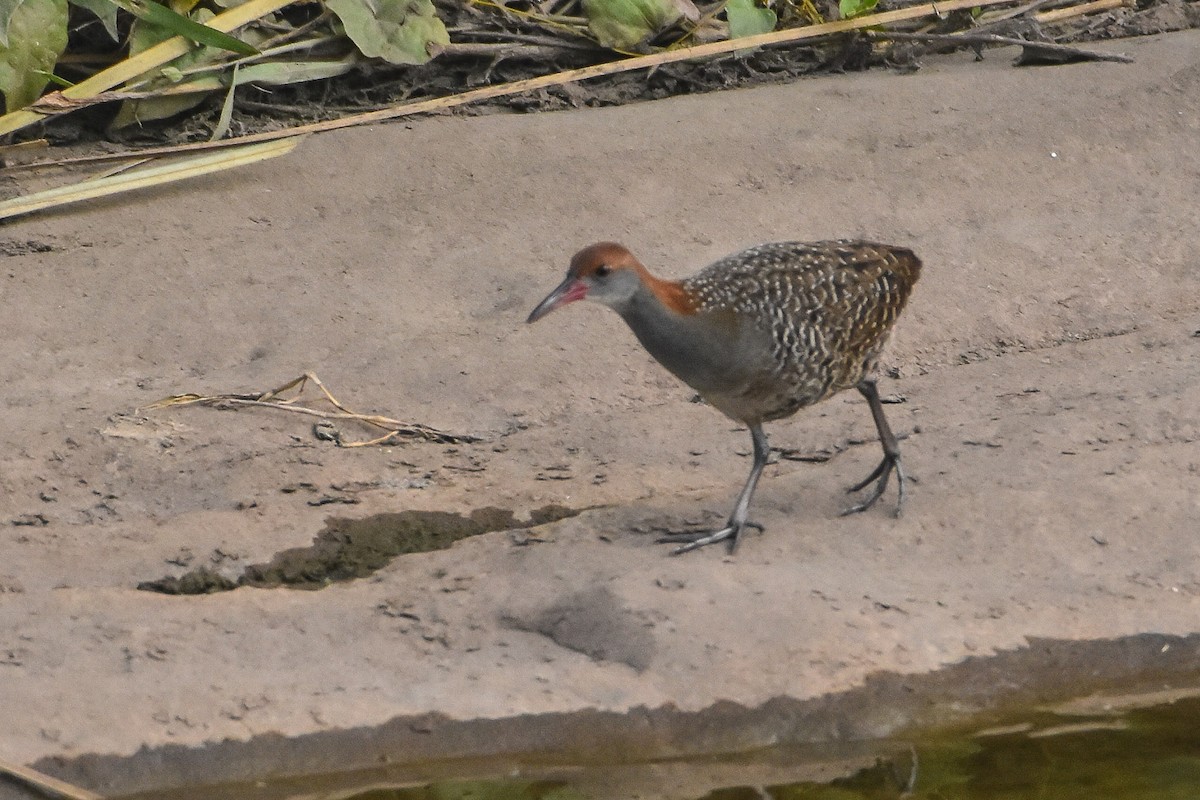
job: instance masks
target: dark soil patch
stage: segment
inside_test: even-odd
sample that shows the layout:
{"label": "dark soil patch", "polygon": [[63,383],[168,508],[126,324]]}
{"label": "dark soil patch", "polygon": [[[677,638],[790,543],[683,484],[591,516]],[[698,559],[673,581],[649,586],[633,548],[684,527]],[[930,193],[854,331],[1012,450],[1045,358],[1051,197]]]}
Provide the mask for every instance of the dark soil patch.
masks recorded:
{"label": "dark soil patch", "polygon": [[137,589],[175,595],[211,594],[241,587],[319,589],[331,583],[367,577],[398,556],[447,548],[460,539],[496,531],[531,528],[577,515],[581,511],[555,505],[548,505],[532,511],[528,522],[518,522],[510,510],[489,507],[476,510],[468,516],[441,511],[410,511],[380,514],[361,519],[331,518],[310,547],[289,549],[279,553],[268,563],[247,566],[242,575],[235,580],[202,567],[177,577],[170,576],[138,584]]}
{"label": "dark soil patch", "polygon": [[54,245],[44,242],[32,240],[0,240],[0,255],[7,256],[12,256],[23,255],[31,253],[42,253],[51,252],[57,249]]}

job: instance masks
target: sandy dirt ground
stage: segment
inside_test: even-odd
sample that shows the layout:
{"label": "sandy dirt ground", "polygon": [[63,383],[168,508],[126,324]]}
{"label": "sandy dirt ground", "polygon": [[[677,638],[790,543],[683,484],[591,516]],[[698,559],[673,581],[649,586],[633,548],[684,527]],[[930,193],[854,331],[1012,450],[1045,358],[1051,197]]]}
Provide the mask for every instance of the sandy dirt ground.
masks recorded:
{"label": "sandy dirt ground", "polygon": [[[929,59],[914,76],[871,72],[599,110],[423,120],[313,137],[291,156],[181,186],[10,224],[0,231],[0,381],[4,382],[0,460],[0,755],[15,762],[365,726],[436,711],[455,721],[642,706],[702,710],[723,699],[753,707],[775,696],[803,699],[852,690],[879,670],[918,675],[1045,637],[1072,641],[1200,631],[1200,30],[1103,44],[1137,61],[1014,69],[1007,50]],[[717,547],[671,559],[658,533],[722,520],[749,467],[750,438],[655,365],[611,311],[578,305],[526,327],[526,313],[558,281],[573,250],[595,239],[621,239],[658,273],[678,277],[743,246],[767,240],[847,236],[894,242],[916,248],[926,269],[886,356],[882,392],[913,481],[903,518],[891,518],[894,495],[870,513],[839,519],[845,487],[869,473],[879,455],[866,405],[852,392],[768,428],[775,447],[831,456],[823,464],[781,458],[766,469],[752,512],[761,524],[733,558]],[[511,509],[519,519],[550,503],[583,511],[555,524],[470,537],[447,549],[397,558],[371,576],[313,591],[251,588],[188,598],[137,591],[137,583],[205,566],[226,575],[311,541],[328,519],[410,510]],[[478,443],[345,449],[314,437],[309,419],[268,410],[138,409],[169,394],[265,391],[311,369],[349,406],[482,437]],[[903,721],[880,717],[869,724],[884,734]]]}

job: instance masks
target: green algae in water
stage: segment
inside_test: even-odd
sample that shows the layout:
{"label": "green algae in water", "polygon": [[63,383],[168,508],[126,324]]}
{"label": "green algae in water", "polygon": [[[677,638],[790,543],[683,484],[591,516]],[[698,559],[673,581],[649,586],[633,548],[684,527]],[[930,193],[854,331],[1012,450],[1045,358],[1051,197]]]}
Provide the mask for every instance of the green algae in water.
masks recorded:
{"label": "green algae in water", "polygon": [[[986,732],[961,731],[914,738],[912,744],[881,745],[880,750],[898,754],[848,775],[823,783],[809,781],[737,784],[711,788],[701,793],[664,792],[662,785],[647,793],[631,792],[626,780],[621,793],[601,789],[606,783],[603,767],[581,768],[578,781],[493,780],[437,782],[414,788],[370,791],[351,800],[613,800],[620,798],[677,798],[691,800],[1010,800],[1197,800],[1200,796],[1200,697],[1121,713],[1071,716],[1042,711],[1007,720],[1009,725]],[[721,757],[720,762],[743,764],[747,775],[760,773],[764,761],[777,767],[792,758],[799,772],[805,757],[802,747],[782,747],[753,754]],[[697,772],[717,759],[696,759]]]}
{"label": "green algae in water", "polygon": [[537,781],[531,782],[509,781],[504,782],[486,781],[447,781],[423,787],[375,790],[355,796],[352,800],[585,800],[585,795],[579,793],[560,781]]}
{"label": "green algae in water", "polygon": [[1067,717],[1049,712],[1024,717],[1026,723],[992,735],[966,735],[931,738],[913,745],[917,763],[909,774],[912,784],[899,778],[913,766],[886,761],[825,785],[799,784],[764,787],[764,796],[776,800],[889,800],[902,797],[917,800],[1195,800],[1200,797],[1200,699],[1188,699],[1171,704],[1130,711],[1120,716]]}
{"label": "green algae in water", "polygon": [[1200,699],[1189,699],[1166,705],[1130,711],[1120,716],[1065,717],[1048,713],[1032,719],[1033,727],[1030,731],[975,737],[969,740],[932,742],[920,748],[922,773],[912,797],[959,798],[966,800],[1028,800],[1045,798],[1055,800],[1195,800],[1200,797]]}

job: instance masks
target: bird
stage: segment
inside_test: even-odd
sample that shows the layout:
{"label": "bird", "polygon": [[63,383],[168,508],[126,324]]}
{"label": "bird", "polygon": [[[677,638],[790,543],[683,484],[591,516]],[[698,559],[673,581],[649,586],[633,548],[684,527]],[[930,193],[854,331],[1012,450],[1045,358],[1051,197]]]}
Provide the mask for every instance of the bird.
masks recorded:
{"label": "bird", "polygon": [[763,424],[782,419],[847,389],[854,388],[867,400],[883,451],[883,459],[867,477],[846,490],[852,494],[874,485],[864,498],[842,512],[842,516],[869,510],[886,490],[893,471],[897,478],[897,517],[903,507],[906,480],[897,440],[886,420],[877,387],[879,356],[920,275],[921,260],[908,248],[859,240],[842,239],[810,242],[789,241],[761,244],[722,258],[683,280],[656,278],[623,244],[601,241],[581,249],[572,257],[565,279],[532,310],[526,323],[534,323],[563,306],[583,300],[601,303],[619,314],[648,353],[717,410],[750,429],[754,463],[724,526],[711,532],[669,534],[658,541],[681,544],[671,552],[679,554],[724,541],[732,554],[747,528],[763,529],[748,518],[750,503],[771,451]]}

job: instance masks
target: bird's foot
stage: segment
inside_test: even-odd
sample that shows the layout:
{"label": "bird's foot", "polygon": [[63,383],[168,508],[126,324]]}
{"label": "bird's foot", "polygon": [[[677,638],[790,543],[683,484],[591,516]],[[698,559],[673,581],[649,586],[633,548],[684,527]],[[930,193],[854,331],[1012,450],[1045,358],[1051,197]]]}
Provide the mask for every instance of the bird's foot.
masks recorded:
{"label": "bird's foot", "polygon": [[757,523],[748,521],[736,521],[731,519],[724,527],[715,531],[709,532],[670,534],[658,538],[656,543],[684,543],[671,551],[671,555],[678,555],[723,541],[728,541],[728,551],[731,555],[736,550],[741,532],[746,528],[754,528],[760,531],[764,530],[763,526]]}
{"label": "bird's foot", "polygon": [[894,516],[900,517],[905,496],[906,477],[901,463],[899,454],[885,454],[884,458],[868,477],[862,481],[848,488],[846,493],[856,493],[875,481],[875,486],[869,495],[862,501],[843,510],[840,516],[845,516],[862,512],[872,507],[884,493],[888,485],[891,473],[895,471],[897,477],[898,491],[898,500]]}

